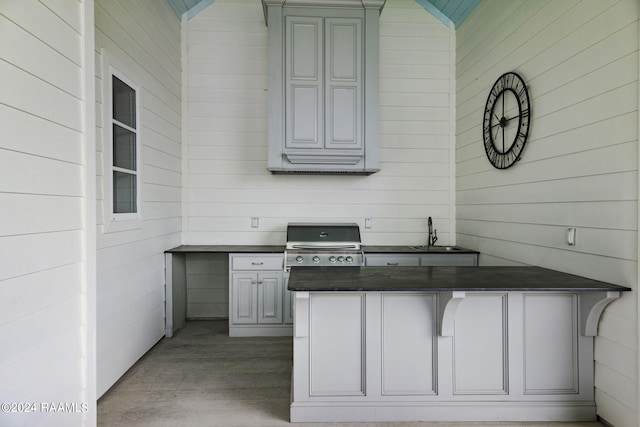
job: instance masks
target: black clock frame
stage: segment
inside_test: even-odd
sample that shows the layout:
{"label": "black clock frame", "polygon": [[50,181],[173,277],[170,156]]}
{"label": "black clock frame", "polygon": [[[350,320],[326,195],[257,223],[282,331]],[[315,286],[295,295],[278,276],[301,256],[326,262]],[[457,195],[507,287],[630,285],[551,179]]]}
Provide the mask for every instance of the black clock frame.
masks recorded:
{"label": "black clock frame", "polygon": [[[521,76],[514,72],[508,72],[503,74],[497,79],[489,93],[485,107],[483,122],[483,135],[485,151],[490,162],[496,169],[506,169],[512,166],[520,159],[528,138],[530,125],[530,100],[527,87]],[[518,115],[509,118],[505,117],[504,104],[504,98],[508,91],[515,96],[518,106]],[[510,121],[518,118],[518,126],[516,134],[507,149],[505,143],[505,128]],[[495,110],[498,105],[497,101],[502,95],[502,114],[498,115]],[[502,129],[502,150],[497,144],[498,135]],[[496,132],[496,137],[494,137],[494,127]],[[495,117],[496,121],[491,121]]]}

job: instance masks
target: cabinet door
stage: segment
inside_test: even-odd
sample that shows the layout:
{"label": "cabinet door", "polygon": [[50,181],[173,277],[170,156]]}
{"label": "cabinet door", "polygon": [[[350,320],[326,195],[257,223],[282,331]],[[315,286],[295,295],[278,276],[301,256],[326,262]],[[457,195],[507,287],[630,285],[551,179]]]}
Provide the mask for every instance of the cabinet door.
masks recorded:
{"label": "cabinet door", "polygon": [[257,312],[257,319],[258,323],[268,323],[273,324],[278,323],[282,323],[283,315],[282,273],[262,273],[258,274],[257,287],[257,299],[258,303]]}
{"label": "cabinet door", "polygon": [[323,106],[323,31],[322,18],[316,17],[296,17],[287,16],[285,31],[285,99],[286,129],[285,148],[310,149],[321,149],[324,143]]}
{"label": "cabinet door", "polygon": [[231,315],[231,323],[236,324],[246,324],[257,323],[258,317],[257,306],[258,290],[257,286],[258,276],[256,273],[234,273],[232,276],[232,303],[230,317]]}
{"label": "cabinet door", "polygon": [[325,54],[326,58],[325,69],[326,88],[325,93],[325,148],[334,149],[362,149],[362,51],[361,20],[348,18],[325,18]]}

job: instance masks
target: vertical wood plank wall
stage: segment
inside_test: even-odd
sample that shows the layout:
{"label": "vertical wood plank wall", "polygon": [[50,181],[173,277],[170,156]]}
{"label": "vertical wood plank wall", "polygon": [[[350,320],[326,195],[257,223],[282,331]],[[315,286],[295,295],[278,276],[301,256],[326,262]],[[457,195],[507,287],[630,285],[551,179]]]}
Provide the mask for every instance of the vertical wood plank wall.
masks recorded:
{"label": "vertical wood plank wall", "polygon": [[83,118],[84,102],[83,2],[28,1],[0,3],[0,83],[0,253],[0,402],[36,402],[38,411],[29,414],[0,411],[0,425],[81,425],[86,415],[80,413],[55,414],[55,418],[39,410],[40,402],[87,402],[84,387],[93,380],[85,377],[88,362],[83,359],[87,323],[83,320],[84,292],[83,214],[86,201],[83,196],[84,140]]}
{"label": "vertical wood plank wall", "polygon": [[[432,215],[441,244],[451,243],[452,213],[450,113],[449,91],[453,77],[450,62],[450,31],[413,0],[388,0],[381,15],[380,90],[381,172],[367,177],[347,176],[273,176],[266,169],[267,146],[267,32],[260,0],[218,0],[188,22],[187,41],[188,55],[186,70],[188,127],[186,131],[187,162],[184,192],[185,244],[284,244],[286,224],[291,221],[347,221],[360,223],[364,244],[426,244],[427,217]],[[364,218],[373,218],[373,229],[364,229]],[[251,229],[251,216],[260,218],[259,228]]]}
{"label": "vertical wood plank wall", "polygon": [[[181,43],[180,21],[167,3],[150,0],[134,1],[110,0],[97,0],[95,5],[96,33],[98,183],[97,280],[97,362],[98,396],[102,395],[128,368],[164,335],[164,251],[181,243]],[[110,58],[126,68],[118,71],[137,79],[140,86],[140,123],[142,198],[141,206],[142,220],[132,230],[117,232],[109,227],[110,219],[104,215],[102,203],[105,197],[104,174],[109,162],[103,157],[104,147],[103,132],[101,48],[104,48]]]}
{"label": "vertical wood plank wall", "polygon": [[[637,288],[638,104],[638,4],[637,0],[561,1],[485,0],[456,31],[457,139],[456,155],[457,243],[481,251],[480,263],[484,265],[506,265],[533,264]],[[634,291],[608,307],[603,316],[595,346],[596,397],[599,415],[615,426],[637,426],[637,297]],[[533,106],[530,138],[520,163],[505,171],[494,170],[487,161],[482,142],[482,115],[488,92],[500,73],[516,70],[528,83]],[[567,246],[565,234],[567,227],[577,228],[576,246]]]}

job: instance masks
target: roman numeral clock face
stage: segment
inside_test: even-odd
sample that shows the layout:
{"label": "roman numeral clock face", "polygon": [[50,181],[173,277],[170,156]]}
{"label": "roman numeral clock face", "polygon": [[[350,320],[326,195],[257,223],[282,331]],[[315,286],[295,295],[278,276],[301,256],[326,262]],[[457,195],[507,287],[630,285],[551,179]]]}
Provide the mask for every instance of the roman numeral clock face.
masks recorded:
{"label": "roman numeral clock face", "polygon": [[484,113],[483,130],[484,146],[488,159],[495,168],[504,169],[514,165],[520,158],[528,138],[530,122],[530,101],[528,91],[525,83],[519,75],[513,72],[508,72],[499,77],[490,91],[486,104]]}

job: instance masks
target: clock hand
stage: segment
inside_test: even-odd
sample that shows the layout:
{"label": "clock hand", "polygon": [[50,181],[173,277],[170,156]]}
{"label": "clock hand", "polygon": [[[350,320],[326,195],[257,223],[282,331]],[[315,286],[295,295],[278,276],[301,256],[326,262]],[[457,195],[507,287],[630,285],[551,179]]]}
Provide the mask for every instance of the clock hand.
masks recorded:
{"label": "clock hand", "polygon": [[[499,132],[499,129],[497,129],[495,135],[496,136],[492,138],[492,142],[495,141],[497,141]],[[495,142],[494,145],[495,147]],[[497,149],[497,146],[496,147]]]}
{"label": "clock hand", "polygon": [[[516,115],[516,116],[509,118],[505,118],[504,121],[505,126],[506,124],[506,123],[510,121],[520,117],[520,115]],[[503,126],[503,120],[502,122],[499,118],[498,121],[499,122],[492,126],[492,128],[498,126]],[[497,116],[496,117],[497,119]]]}
{"label": "clock hand", "polygon": [[502,119],[500,119],[501,123],[503,123],[502,120],[503,122],[505,111],[505,103],[506,95],[504,92],[502,95]]}

